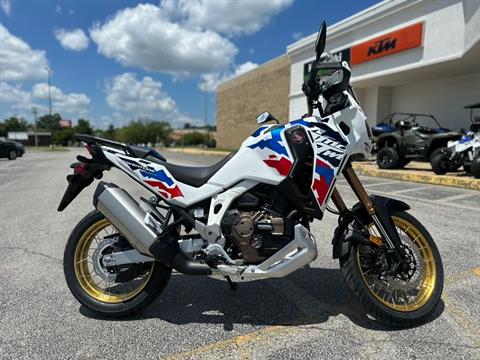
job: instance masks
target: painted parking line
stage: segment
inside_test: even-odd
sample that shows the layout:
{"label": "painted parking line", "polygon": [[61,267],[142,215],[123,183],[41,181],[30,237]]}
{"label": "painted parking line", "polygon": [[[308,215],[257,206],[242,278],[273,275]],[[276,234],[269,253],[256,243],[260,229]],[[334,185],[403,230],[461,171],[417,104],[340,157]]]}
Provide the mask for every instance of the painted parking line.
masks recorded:
{"label": "painted parking line", "polygon": [[[237,336],[169,356],[163,359],[174,360],[215,358],[215,359],[235,356],[243,360],[252,359],[251,347],[260,343],[268,343],[281,342],[283,336],[304,330],[310,330],[312,326],[300,324],[313,324],[318,315],[318,306],[324,312],[323,316],[333,316],[346,311],[350,308],[351,304],[340,306],[334,309],[312,297],[299,288],[291,281],[287,281],[287,286],[282,282],[282,288],[277,288],[305,313],[313,311],[314,315],[299,320],[297,324],[268,326],[259,330]],[[464,313],[456,301],[444,292],[442,299],[446,305],[445,312],[452,318],[462,331],[476,346],[480,346],[480,339],[477,335],[480,331],[470,317]],[[480,267],[477,267],[461,272],[445,278],[445,284],[450,284],[473,276],[480,277]],[[369,346],[383,337],[379,332],[362,331],[359,337],[365,339]],[[384,337],[388,339],[388,332],[386,332]],[[298,299],[300,303],[295,303]]]}
{"label": "painted parking line", "polygon": [[[451,207],[466,210],[472,210],[476,211],[480,208],[480,204],[479,203],[479,207],[474,207],[452,203],[445,203],[441,201],[430,200],[418,197],[406,195],[405,193],[401,193],[397,196],[408,200],[412,200],[438,206],[440,204]],[[370,191],[372,191],[378,194],[387,196],[392,195],[392,192],[378,191],[379,190],[370,189]],[[340,185],[337,187],[349,190],[351,189],[350,186]]]}

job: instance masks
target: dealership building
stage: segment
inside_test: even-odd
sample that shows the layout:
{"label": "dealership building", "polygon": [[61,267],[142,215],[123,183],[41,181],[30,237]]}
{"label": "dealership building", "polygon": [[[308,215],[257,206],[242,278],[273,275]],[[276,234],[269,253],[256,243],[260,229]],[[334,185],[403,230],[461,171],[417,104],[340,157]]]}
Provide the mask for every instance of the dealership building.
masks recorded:
{"label": "dealership building", "polygon": [[[469,112],[463,108],[470,104],[480,102],[480,0],[386,0],[328,27],[327,36],[327,48],[340,59],[349,63],[352,70],[352,83],[370,124],[376,124],[393,112],[433,114],[444,127],[456,130],[469,127]],[[256,128],[255,117],[263,111],[269,111],[283,122],[299,118],[307,112],[306,101],[300,87],[314,57],[315,33],[288,46],[285,54],[249,72],[220,85],[217,91],[217,142],[219,147],[235,148]],[[272,95],[285,96],[285,99],[272,99]],[[269,84],[265,79],[275,79]]]}

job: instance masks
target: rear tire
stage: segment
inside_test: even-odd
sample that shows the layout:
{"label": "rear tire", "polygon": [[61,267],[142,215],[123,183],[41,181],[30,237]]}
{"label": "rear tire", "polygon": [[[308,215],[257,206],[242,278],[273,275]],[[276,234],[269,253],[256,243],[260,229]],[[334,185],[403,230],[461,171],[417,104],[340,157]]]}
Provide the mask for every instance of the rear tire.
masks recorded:
{"label": "rear tire", "polygon": [[94,210],[82,219],[72,232],[67,242],[64,254],[64,272],[68,287],[76,299],[83,305],[98,315],[108,317],[123,317],[136,313],[154,301],[164,290],[170,278],[172,269],[163,263],[154,262],[148,272],[139,281],[137,287],[124,294],[110,293],[115,287],[109,286],[108,291],[102,289],[93,282],[95,275],[93,270],[88,274],[89,265],[77,265],[80,263],[85,264],[83,256],[87,262],[93,257],[88,250],[84,252],[79,262],[78,258],[85,247],[85,241],[90,241],[93,245],[91,238],[102,242],[106,237],[97,239],[102,230],[109,226],[114,226],[99,212]]}
{"label": "rear tire", "polygon": [[[390,290],[394,288],[396,279],[377,280],[380,285],[391,291],[392,301],[390,301],[390,297],[384,298],[375,293],[375,284],[372,288],[367,282],[367,278],[372,279],[371,275],[366,276],[367,271],[362,273],[362,269],[359,250],[370,246],[353,244],[349,253],[340,259],[340,263],[346,284],[351,291],[361,303],[368,314],[391,326],[398,327],[413,327],[424,322],[436,307],[439,302],[442,293],[444,279],[442,262],[437,248],[432,238],[425,228],[412,216],[405,211],[394,213],[392,217],[396,226],[401,226],[407,236],[417,239],[412,242],[423,249],[418,251],[423,255],[422,259],[427,261],[423,267],[424,275],[421,286],[411,303],[406,304],[396,303],[393,297],[397,292],[406,290]],[[431,286],[432,290],[426,290]],[[409,296],[408,291],[404,294]]]}
{"label": "rear tire", "polygon": [[11,150],[9,153],[8,158],[10,160],[15,160],[17,157],[17,152],[15,150]]}
{"label": "rear tire", "polygon": [[409,164],[411,160],[403,157],[401,158],[400,159],[398,164],[398,168],[402,169],[403,168],[408,164]]}
{"label": "rear tire", "polygon": [[378,151],[377,156],[377,163],[380,169],[394,169],[398,168],[400,159],[400,156],[397,150],[393,148],[389,147],[383,147]]}
{"label": "rear tire", "polygon": [[470,164],[470,174],[476,178],[480,178],[480,155],[477,155],[472,161]]}

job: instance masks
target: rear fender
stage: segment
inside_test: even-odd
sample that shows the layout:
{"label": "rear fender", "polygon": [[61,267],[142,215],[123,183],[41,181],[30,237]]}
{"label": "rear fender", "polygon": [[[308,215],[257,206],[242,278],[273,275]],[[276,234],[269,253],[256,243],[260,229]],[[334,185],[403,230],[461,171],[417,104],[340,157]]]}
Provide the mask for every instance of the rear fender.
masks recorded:
{"label": "rear fender", "polygon": [[[340,258],[349,253],[352,243],[356,242],[361,243],[369,240],[359,229],[369,225],[372,221],[370,217],[361,203],[356,203],[349,212],[341,216],[332,240],[333,248],[333,259]],[[370,198],[372,200],[377,216],[383,219],[382,224],[386,222],[393,226],[391,216],[397,212],[411,209],[409,205],[402,201],[376,195],[371,195]]]}

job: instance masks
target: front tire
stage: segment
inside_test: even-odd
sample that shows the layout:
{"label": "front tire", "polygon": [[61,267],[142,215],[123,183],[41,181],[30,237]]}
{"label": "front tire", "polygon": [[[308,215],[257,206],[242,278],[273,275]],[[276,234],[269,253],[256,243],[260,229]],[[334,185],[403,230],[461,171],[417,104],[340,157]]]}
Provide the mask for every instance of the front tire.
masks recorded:
{"label": "front tire", "polygon": [[[156,262],[140,264],[141,268],[136,268],[134,273],[128,281],[116,282],[117,278],[114,270],[103,269],[100,260],[103,252],[107,253],[113,251],[116,243],[114,239],[122,237],[109,221],[99,212],[94,210],[82,219],[72,232],[67,242],[64,254],[64,272],[68,287],[78,301],[96,314],[107,317],[122,317],[136,313],[154,301],[164,290],[170,278],[172,269],[163,263]],[[118,240],[124,242],[129,247],[125,240]]]}
{"label": "front tire", "polygon": [[[408,281],[388,275],[381,275],[376,274],[378,263],[368,268],[366,259],[370,256],[374,245],[353,244],[349,253],[340,259],[340,263],[346,284],[368,313],[377,319],[391,326],[398,327],[412,327],[423,323],[429,316],[438,304],[442,293],[444,279],[442,262],[437,247],[427,230],[412,216],[402,211],[394,214],[392,218],[402,240],[403,244],[410,247],[412,256],[418,257],[419,266]],[[372,235],[377,236],[371,226],[369,230]]]}
{"label": "front tire", "polygon": [[443,152],[438,152],[432,156],[430,160],[432,169],[436,175],[443,175],[447,173],[449,171],[450,165],[449,157],[447,153]]}

